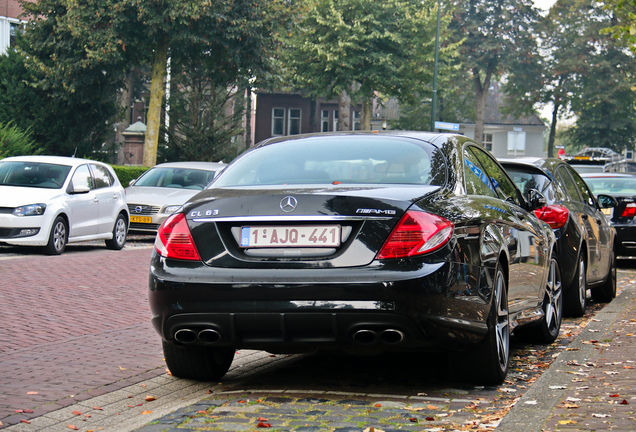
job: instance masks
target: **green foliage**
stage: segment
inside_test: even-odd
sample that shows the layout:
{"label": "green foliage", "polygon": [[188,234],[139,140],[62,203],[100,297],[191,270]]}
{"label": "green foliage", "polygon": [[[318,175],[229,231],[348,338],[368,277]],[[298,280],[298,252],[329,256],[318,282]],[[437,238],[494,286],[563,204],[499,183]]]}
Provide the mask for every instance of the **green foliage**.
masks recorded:
{"label": "green foliage", "polygon": [[614,18],[612,26],[604,30],[604,34],[611,34],[617,39],[621,41],[636,55],[636,0],[605,0],[605,8],[613,12]]}
{"label": "green foliage", "polygon": [[22,130],[18,127],[10,122],[8,123],[0,123],[0,158],[12,156],[37,154],[41,153],[41,150],[37,148],[36,144],[33,140],[29,131]]}
{"label": "green foliage", "polygon": [[130,181],[137,178],[147,170],[149,169],[148,167],[130,166],[123,166],[113,165],[112,167],[119,180],[123,187],[128,187]]}
{"label": "green foliage", "polygon": [[284,48],[282,52],[283,62],[296,87],[309,90],[314,96],[331,97],[345,92],[350,95],[352,100],[360,102],[369,99],[376,91],[385,95],[407,98],[415,85],[424,82],[430,82],[434,53],[434,43],[436,15],[433,1],[399,0],[374,1],[370,0],[300,0],[297,6],[302,15],[283,40]]}

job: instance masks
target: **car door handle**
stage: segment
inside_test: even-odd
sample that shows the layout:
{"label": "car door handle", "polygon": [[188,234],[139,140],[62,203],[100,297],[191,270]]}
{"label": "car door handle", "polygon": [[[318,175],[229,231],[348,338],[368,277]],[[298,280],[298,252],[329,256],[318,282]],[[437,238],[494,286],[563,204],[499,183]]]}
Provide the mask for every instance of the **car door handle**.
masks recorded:
{"label": "car door handle", "polygon": [[98,197],[94,197],[93,201],[96,203],[100,202],[99,201],[99,198]]}

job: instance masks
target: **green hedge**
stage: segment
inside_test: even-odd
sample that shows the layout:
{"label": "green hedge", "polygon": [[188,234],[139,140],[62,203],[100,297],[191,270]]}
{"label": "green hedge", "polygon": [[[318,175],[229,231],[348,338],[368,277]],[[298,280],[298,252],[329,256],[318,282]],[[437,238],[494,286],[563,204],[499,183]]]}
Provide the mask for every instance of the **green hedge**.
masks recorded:
{"label": "green hedge", "polygon": [[120,166],[112,165],[113,168],[120,182],[124,188],[128,187],[130,181],[135,179],[139,177],[144,172],[149,169],[149,167],[137,166]]}

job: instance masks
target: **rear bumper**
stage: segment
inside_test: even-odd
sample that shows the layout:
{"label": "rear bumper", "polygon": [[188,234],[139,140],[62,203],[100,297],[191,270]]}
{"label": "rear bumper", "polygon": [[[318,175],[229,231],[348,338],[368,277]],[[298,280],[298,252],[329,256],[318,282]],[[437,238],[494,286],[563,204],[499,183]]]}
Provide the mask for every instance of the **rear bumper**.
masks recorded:
{"label": "rear bumper", "polygon": [[[213,268],[194,269],[201,264],[184,264],[159,258],[154,254],[151,267],[149,297],[154,327],[165,341],[180,344],[210,345],[262,350],[278,353],[308,352],[319,349],[358,352],[373,352],[441,349],[458,349],[479,342],[487,332],[486,320],[489,312],[490,290],[479,291],[479,277],[467,277],[466,268],[452,263],[422,264],[396,273],[380,267],[375,269],[267,270],[245,270]],[[180,270],[172,264],[189,266],[189,278],[179,277]],[[198,279],[196,274],[215,274]]]}
{"label": "rear bumper", "polygon": [[616,254],[618,258],[636,258],[636,224],[631,224],[627,225],[614,225],[617,233],[616,244]]}

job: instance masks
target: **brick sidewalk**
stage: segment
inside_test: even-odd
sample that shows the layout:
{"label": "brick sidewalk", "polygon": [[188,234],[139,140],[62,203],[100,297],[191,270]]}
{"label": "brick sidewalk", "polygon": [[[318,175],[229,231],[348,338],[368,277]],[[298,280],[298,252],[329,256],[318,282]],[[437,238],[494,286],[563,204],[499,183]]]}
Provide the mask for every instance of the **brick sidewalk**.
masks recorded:
{"label": "brick sidewalk", "polygon": [[151,248],[126,248],[121,251],[112,251],[98,247],[53,257],[36,254],[0,260],[0,301],[4,305],[0,338],[0,428],[50,412],[65,406],[163,374],[166,370],[159,338],[151,326],[147,297],[147,277]]}

